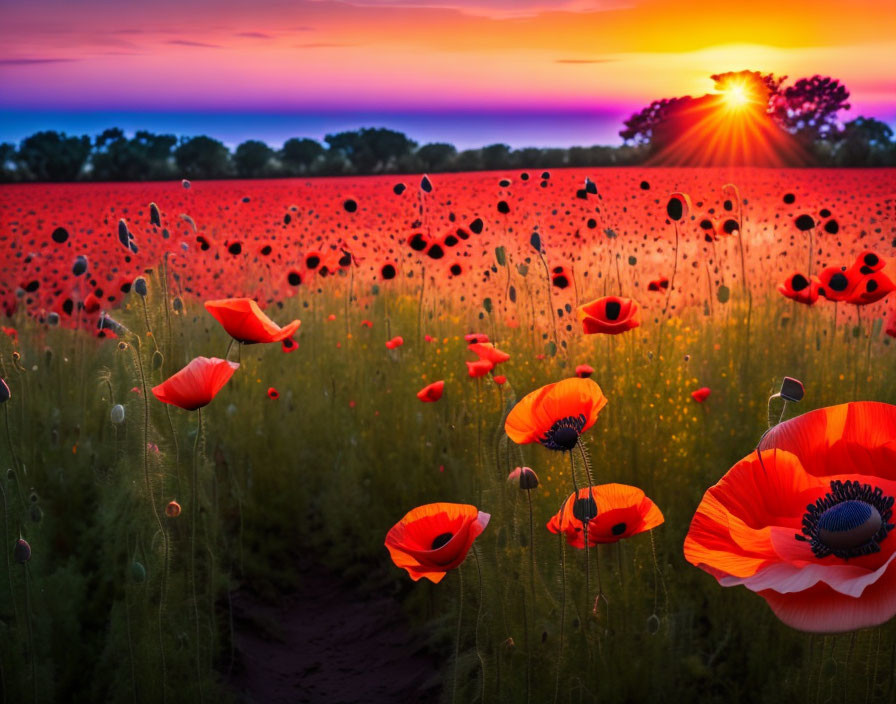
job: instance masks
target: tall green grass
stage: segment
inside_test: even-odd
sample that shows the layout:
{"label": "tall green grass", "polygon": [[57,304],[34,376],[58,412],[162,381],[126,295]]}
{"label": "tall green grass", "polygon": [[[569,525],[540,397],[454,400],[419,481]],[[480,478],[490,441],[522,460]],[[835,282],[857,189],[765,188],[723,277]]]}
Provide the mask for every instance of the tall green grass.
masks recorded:
{"label": "tall green grass", "polygon": [[[757,702],[894,701],[896,623],[841,636],[808,636],[779,623],[760,597],[744,589],[726,589],[684,561],[681,545],[703,491],[753,448],[768,423],[766,402],[787,374],[806,383],[806,399],[789,414],[856,399],[896,402],[896,348],[873,321],[832,327],[827,309],[798,307],[781,297],[756,297],[749,320],[744,296],[714,302],[711,317],[697,307],[663,322],[650,313],[641,327],[617,337],[583,337],[565,309],[556,310],[560,345],[554,346],[546,306],[546,282],[534,265],[525,278],[514,272],[516,304],[452,299],[437,287],[382,290],[354,281],[355,300],[347,301],[343,282],[299,295],[269,312],[276,321],[302,317],[298,351],[284,355],[278,345],[241,346],[230,354],[242,367],[203,414],[204,434],[197,440],[197,414],[165,406],[145,392],[198,355],[223,356],[230,340],[196,300],[186,300],[180,312],[166,306],[159,271],[149,275],[147,303],[132,292],[125,308],[112,313],[128,330],[112,341],[18,317],[19,343],[0,334],[1,372],[13,395],[0,411],[11,432],[0,441],[4,494],[3,541],[11,560],[0,586],[2,685],[6,701],[106,700],[133,702],[223,700],[233,652],[228,590],[246,582],[266,598],[300,592],[299,554],[372,590],[397,594],[444,661],[444,683],[458,675],[457,701],[575,702]],[[591,594],[585,594],[585,556],[545,530],[545,524],[573,489],[567,457],[538,446],[515,447],[503,433],[503,418],[518,398],[540,385],[571,375],[578,363],[588,363],[610,402],[584,437],[597,483],[620,482],[641,486],[663,511],[667,522],[652,532],[590,550]],[[414,506],[435,501],[470,502],[493,517],[462,568],[464,611],[457,613],[460,574],[451,573],[438,585],[414,583],[391,563],[382,542],[388,529]],[[506,385],[466,377],[464,332],[485,332],[513,357],[496,371],[508,377]],[[518,465],[532,466],[542,481],[531,497],[535,532],[530,531],[527,496],[505,478]],[[447,381],[441,401],[422,405],[414,393],[438,378]],[[193,446],[198,466],[195,566],[191,554]],[[11,559],[20,532],[34,552],[25,566]],[[695,404],[689,393],[702,385],[713,389],[705,404]],[[175,499],[185,509],[177,519],[164,516],[165,505]],[[390,352],[383,343],[393,334],[405,337],[405,345]],[[113,424],[109,413],[116,403],[125,407],[125,422]],[[523,324],[509,327],[503,312],[516,309]],[[460,655],[452,659],[460,615]],[[281,392],[277,401],[266,397],[269,385]]]}

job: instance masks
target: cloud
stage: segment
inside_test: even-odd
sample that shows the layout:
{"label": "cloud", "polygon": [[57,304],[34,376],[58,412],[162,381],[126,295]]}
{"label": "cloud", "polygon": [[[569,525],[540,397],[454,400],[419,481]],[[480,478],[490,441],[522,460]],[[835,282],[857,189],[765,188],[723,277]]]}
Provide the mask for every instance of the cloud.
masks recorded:
{"label": "cloud", "polygon": [[33,65],[74,62],[79,61],[79,59],[71,58],[0,58],[0,66]]}
{"label": "cloud", "polygon": [[330,43],[322,42],[320,43],[308,43],[293,45],[293,48],[306,49],[329,48],[336,48],[357,46],[357,44],[345,43]]}
{"label": "cloud", "polygon": [[172,45],[205,48],[222,48],[221,45],[180,39],[167,40],[166,44]]}
{"label": "cloud", "polygon": [[261,32],[248,31],[250,32],[240,32],[235,35],[241,37],[264,39],[274,39],[273,35],[268,34]]}
{"label": "cloud", "polygon": [[563,64],[595,64],[606,63],[615,61],[615,59],[556,59],[554,63]]}
{"label": "cloud", "polygon": [[419,8],[453,10],[464,14],[498,19],[505,18],[533,17],[546,12],[596,12],[620,7],[622,3],[617,0],[557,0],[553,2],[542,0],[347,0],[348,4],[363,7]]}

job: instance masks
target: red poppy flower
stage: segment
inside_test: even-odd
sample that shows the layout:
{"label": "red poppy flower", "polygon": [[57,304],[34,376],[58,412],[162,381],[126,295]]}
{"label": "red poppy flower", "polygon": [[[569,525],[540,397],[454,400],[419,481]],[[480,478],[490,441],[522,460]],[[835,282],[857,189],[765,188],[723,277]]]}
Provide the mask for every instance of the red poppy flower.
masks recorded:
{"label": "red poppy flower", "polygon": [[840,632],[879,625],[896,615],[896,536],[892,509],[896,495],[896,406],[873,402],[857,402],[815,410],[776,426],[766,438],[761,456],[755,451],[735,465],[704,496],[693,519],[684,546],[685,559],[716,577],[722,586],[743,585],[764,597],[775,614],[786,624],[799,630],[823,633]]}
{"label": "red poppy flower", "polygon": [[852,267],[850,267],[850,271],[854,271],[860,275],[865,275],[877,272],[884,268],[887,264],[886,260],[878,255],[872,250],[866,250],[858,255]]}
{"label": "red poppy flower", "polygon": [[578,548],[585,548],[584,532],[585,519],[588,525],[588,547],[603,543],[613,543],[636,534],[650,530],[664,522],[663,514],[650,498],[639,488],[622,484],[612,483],[583,488],[568,497],[558,513],[551,518],[547,525],[548,530],[556,534],[563,532],[569,545]]}
{"label": "red poppy flower", "polygon": [[576,376],[580,378],[588,378],[592,376],[594,372],[594,368],[587,364],[581,364],[576,367],[575,372]]}
{"label": "red poppy flower", "polygon": [[389,340],[385,344],[386,348],[391,350],[399,347],[403,345],[403,338],[400,336],[396,336]]}
{"label": "red poppy flower", "polygon": [[648,282],[648,291],[661,292],[667,290],[669,286],[669,278],[663,276]]}
{"label": "red poppy flower", "polygon": [[498,386],[502,385],[506,383],[507,379],[505,375],[495,375],[493,376],[493,380]]}
{"label": "red poppy flower", "polygon": [[441,380],[429,384],[417,393],[417,397],[424,402],[437,402],[442,396],[445,382]]}
{"label": "red poppy flower", "polygon": [[487,360],[494,365],[502,363],[510,359],[510,355],[498,349],[491,343],[486,342],[484,343],[479,342],[468,345],[468,349],[475,354],[482,360]]}
{"label": "red poppy flower", "polygon": [[466,362],[468,369],[468,373],[471,378],[476,378],[486,376],[494,367],[493,363],[486,359],[481,359],[474,362]]}
{"label": "red poppy flower", "polygon": [[584,334],[602,333],[607,334],[619,334],[639,326],[640,324],[638,303],[632,299],[612,296],[605,296],[582,306],[577,311],[579,320],[582,322]]}
{"label": "red poppy flower", "polygon": [[373,324],[372,321],[368,320],[362,320],[360,325],[368,328],[371,328]]}
{"label": "red poppy flower", "polygon": [[703,387],[699,389],[692,392],[691,395],[694,400],[699,403],[703,403],[708,397],[711,393],[711,389],[707,387]]}
{"label": "red poppy flower", "polygon": [[819,289],[819,294],[828,300],[836,302],[847,301],[859,285],[861,277],[857,271],[849,271],[839,267],[833,266],[825,269],[818,275]]}
{"label": "red poppy flower", "polygon": [[808,305],[813,305],[817,300],[819,296],[819,285],[817,281],[808,279],[800,273],[794,273],[782,284],[778,286],[779,293],[797,302]]}
{"label": "red poppy flower", "polygon": [[390,529],[384,543],[397,567],[404,568],[415,582],[424,577],[435,583],[440,582],[448,571],[457,567],[462,563],[474,541],[486,527],[490,518],[489,514],[479,511],[472,505],[448,503],[435,503],[421,506],[412,510]]}
{"label": "red poppy flower", "polygon": [[279,398],[279,393],[274,387],[270,387],[267,392],[267,396],[271,399],[275,400]]}
{"label": "red poppy flower", "polygon": [[0,326],[0,332],[1,332],[9,337],[14,341],[18,341],[18,333],[16,328],[12,327]]}
{"label": "red poppy flower", "polygon": [[856,305],[866,305],[874,303],[886,297],[896,289],[896,285],[882,272],[879,271],[862,276],[859,284],[854,290],[846,302]]}
{"label": "red poppy flower", "polygon": [[174,518],[178,517],[181,513],[181,506],[177,501],[173,500],[166,505],[165,511],[166,515],[170,518]]}
{"label": "red poppy flower", "polygon": [[600,412],[606,404],[607,400],[597,383],[590,379],[571,378],[547,385],[528,394],[515,405],[505,421],[505,431],[512,441],[518,444],[537,442],[552,450],[570,450],[575,447],[581,434],[595,423]]}
{"label": "red poppy flower", "polygon": [[285,353],[289,353],[293,352],[298,349],[299,345],[292,337],[287,337],[282,340],[282,351]]}
{"label": "red poppy flower", "polygon": [[481,343],[489,343],[489,337],[484,334],[472,333],[465,335],[464,339],[468,344]]}
{"label": "red poppy flower", "polygon": [[209,312],[236,341],[245,344],[279,342],[293,335],[301,324],[299,320],[295,320],[282,328],[265,315],[254,300],[247,298],[231,298],[204,302],[205,307]]}
{"label": "red poppy flower", "polygon": [[152,391],[158,400],[191,411],[207,405],[230,379],[240,364],[216,358],[196,357],[188,365],[170,377],[163,383],[154,387]]}

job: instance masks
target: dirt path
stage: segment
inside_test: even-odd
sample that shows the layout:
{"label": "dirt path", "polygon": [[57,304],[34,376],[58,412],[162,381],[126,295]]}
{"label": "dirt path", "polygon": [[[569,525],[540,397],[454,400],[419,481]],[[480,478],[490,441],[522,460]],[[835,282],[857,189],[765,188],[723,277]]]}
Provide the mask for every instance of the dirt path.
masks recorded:
{"label": "dirt path", "polygon": [[438,700],[440,678],[436,660],[411,633],[397,601],[388,597],[364,597],[330,575],[307,571],[296,594],[273,606],[244,591],[232,594],[235,654],[234,665],[230,680],[238,701],[248,704],[319,702],[327,704],[431,702]]}

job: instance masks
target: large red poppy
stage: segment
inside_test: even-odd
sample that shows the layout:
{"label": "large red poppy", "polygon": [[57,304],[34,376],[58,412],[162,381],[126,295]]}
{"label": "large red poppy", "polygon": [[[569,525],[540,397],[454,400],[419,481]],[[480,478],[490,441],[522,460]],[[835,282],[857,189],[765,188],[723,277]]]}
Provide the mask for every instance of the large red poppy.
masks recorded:
{"label": "large red poppy", "polygon": [[282,328],[265,315],[254,300],[247,298],[231,298],[204,302],[205,307],[208,311],[234,339],[241,343],[246,344],[280,342],[293,335],[301,324],[299,320],[295,320]]}
{"label": "large red poppy", "polygon": [[161,384],[151,390],[158,400],[192,411],[209,404],[231,377],[240,364],[216,358],[196,357],[188,365],[170,377]]}
{"label": "large red poppy", "polygon": [[783,622],[799,630],[814,632],[842,632],[881,624],[896,615],[896,535],[891,535],[896,487],[896,406],[873,402],[857,402],[816,410],[776,426],[763,442],[761,457],[756,451],[736,464],[705,494],[692,521],[683,550],[688,561],[715,576],[722,586],[743,585],[760,594]]}
{"label": "large red poppy", "polygon": [[819,294],[829,300],[835,302],[848,301],[860,284],[861,276],[857,270],[848,270],[841,267],[833,266],[822,270],[818,276]]}
{"label": "large red poppy", "polygon": [[570,450],[575,447],[580,435],[595,423],[600,412],[606,404],[607,400],[598,384],[591,379],[574,377],[547,385],[528,394],[515,405],[505,420],[505,431],[512,441],[518,444],[538,442],[552,450]]}
{"label": "large red poppy", "polygon": [[638,303],[632,299],[613,296],[607,296],[595,300],[578,308],[578,317],[583,326],[583,333],[588,334],[602,333],[607,334],[619,334],[639,326],[640,322]]}
{"label": "large red poppy", "polygon": [[445,382],[441,380],[432,383],[423,388],[417,393],[417,397],[423,402],[436,402],[441,398],[443,393]]}
{"label": "large red poppy", "polygon": [[854,289],[847,302],[856,305],[866,305],[871,304],[883,299],[895,290],[896,286],[888,276],[882,272],[878,271],[863,276],[860,281],[859,285]]}
{"label": "large red poppy", "polygon": [[404,568],[415,582],[424,577],[435,583],[441,581],[449,570],[456,568],[463,562],[474,541],[487,526],[490,516],[471,505],[448,503],[434,503],[421,506],[412,510],[390,529],[384,543],[397,567]]}
{"label": "large red poppy", "polygon": [[646,496],[643,490],[633,486],[612,483],[583,488],[568,497],[559,511],[547,523],[547,529],[556,534],[563,532],[568,543],[573,547],[584,548],[584,520],[588,521],[588,547],[603,543],[611,543],[654,528],[664,522],[663,514],[653,501]]}

